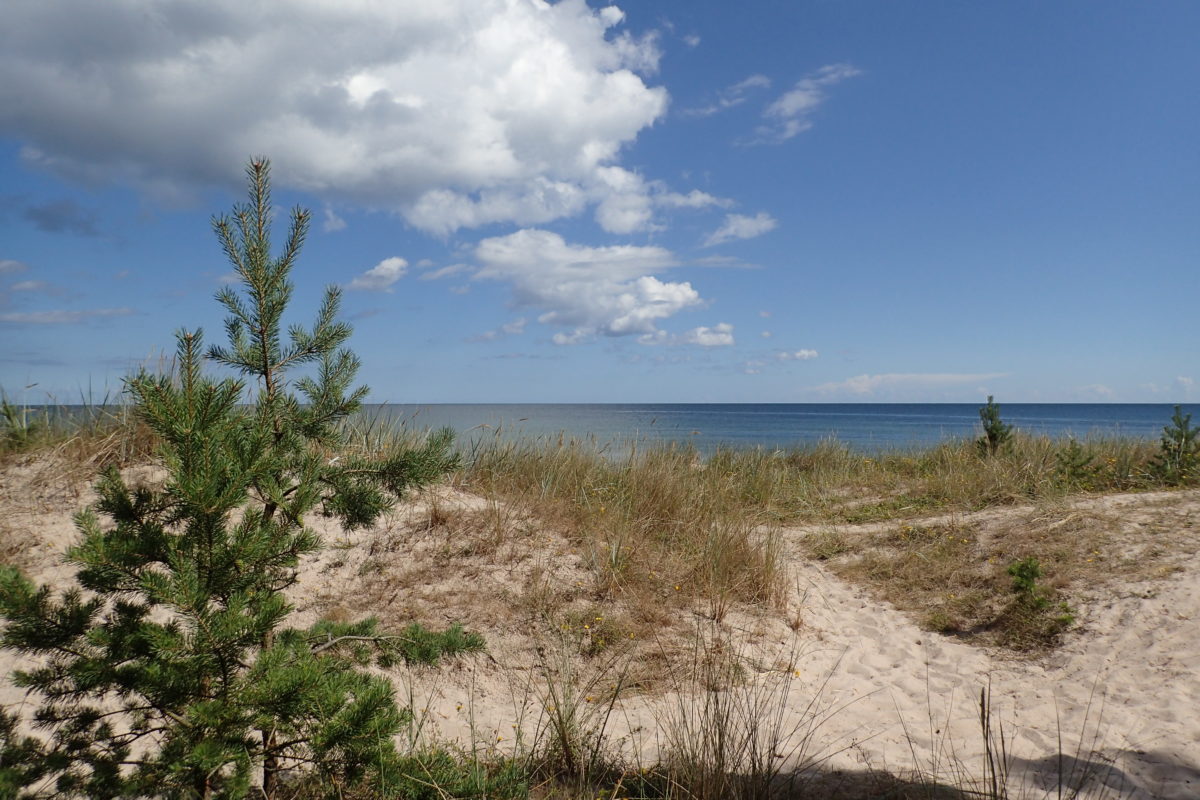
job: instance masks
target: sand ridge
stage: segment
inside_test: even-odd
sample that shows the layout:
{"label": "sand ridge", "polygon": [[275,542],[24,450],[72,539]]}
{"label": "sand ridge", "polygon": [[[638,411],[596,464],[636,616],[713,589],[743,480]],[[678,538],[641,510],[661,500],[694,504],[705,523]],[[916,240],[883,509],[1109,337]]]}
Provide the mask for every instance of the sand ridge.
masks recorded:
{"label": "sand ridge", "polygon": [[[923,630],[909,617],[804,555],[804,540],[815,531],[801,526],[785,530],[783,540],[791,577],[788,615],[736,608],[718,626],[744,670],[744,685],[759,686],[783,703],[779,725],[799,738],[781,753],[795,767],[818,762],[823,770],[925,770],[951,777],[962,767],[978,778],[983,758],[978,706],[981,690],[990,690],[993,720],[1003,724],[1019,785],[1049,790],[1060,765],[1060,737],[1069,772],[1088,775],[1094,793],[1107,786],[1115,797],[1179,799],[1200,797],[1200,550],[1196,524],[1200,491],[1094,497],[1078,501],[1079,512],[1111,512],[1128,521],[1131,535],[1164,528],[1178,534],[1171,569],[1138,581],[1077,589],[1071,598],[1079,620],[1054,653],[1024,660]],[[567,543],[483,498],[444,487],[406,504],[373,530],[348,532],[320,523],[328,548],[306,568],[294,595],[298,625],[339,607],[344,596],[365,591],[373,598],[403,563],[405,592],[389,599],[391,612],[437,622],[467,611],[505,607],[535,579],[567,590],[586,581],[586,565]],[[546,677],[570,669],[581,692],[582,713],[605,707],[604,692],[620,675],[619,652],[572,664],[560,658],[553,634],[532,631],[514,612],[467,619],[488,638],[489,654],[457,661],[440,669],[397,669],[393,675],[400,697],[418,712],[414,737],[478,750],[512,753],[545,731]],[[58,556],[75,537],[73,514],[92,499],[88,490],[46,481],[37,464],[11,465],[0,476],[0,530],[12,559],[38,581],[65,587],[73,574]],[[610,745],[635,763],[651,763],[669,743],[688,689],[678,663],[667,660],[658,667],[675,675],[653,691],[632,692],[617,701],[604,729]],[[495,549],[460,546],[449,569],[446,545],[426,522],[434,505],[502,515],[497,521],[524,531]],[[5,682],[0,689],[3,705],[30,710],[21,692]],[[699,612],[682,626],[719,635]],[[6,674],[21,663],[12,653],[2,653],[0,670]],[[663,635],[663,649],[683,646],[677,632]],[[1030,509],[1006,508],[981,514],[1031,514]]]}

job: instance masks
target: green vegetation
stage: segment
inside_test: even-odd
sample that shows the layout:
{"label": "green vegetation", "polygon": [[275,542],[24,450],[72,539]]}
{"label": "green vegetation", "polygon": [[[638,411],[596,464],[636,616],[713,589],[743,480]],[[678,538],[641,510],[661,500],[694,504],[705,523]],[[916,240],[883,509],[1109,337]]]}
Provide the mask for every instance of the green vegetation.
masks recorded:
{"label": "green vegetation", "polygon": [[1160,452],[1151,467],[1155,477],[1170,485],[1182,485],[1200,480],[1200,429],[1191,426],[1191,414],[1182,414],[1180,406],[1176,405],[1170,424],[1164,426],[1160,447]]}
{"label": "green vegetation", "polygon": [[978,440],[977,445],[981,453],[989,456],[994,455],[1011,439],[1013,431],[1012,426],[1003,422],[1000,416],[1000,406],[994,402],[993,396],[989,395],[985,406],[980,408],[979,414],[985,435]]}
{"label": "green vegetation", "polygon": [[[359,362],[343,347],[351,328],[336,320],[340,294],[329,288],[311,329],[293,324],[283,336],[283,317],[292,293],[289,277],[308,227],[308,213],[296,209],[281,257],[271,256],[268,164],[255,160],[249,167],[250,201],[213,225],[241,281],[241,294],[228,287],[218,297],[228,311],[228,346],[210,349],[209,358],[235,369],[252,382],[205,377],[200,332],[179,332],[176,370],[164,376],[141,372],[127,383],[137,418],[153,432],[168,478],[162,487],[129,486],[115,468],[106,470],[96,487],[100,500],[77,518],[80,539],[66,556],[77,568],[78,588],[37,587],[12,567],[0,567],[0,645],[35,658],[12,678],[41,701],[35,719],[50,734],[43,742],[19,738],[6,718],[0,758],[0,785],[32,787],[35,781],[65,797],[283,797],[285,775],[300,766],[320,776],[328,794],[370,781],[385,786],[403,767],[390,738],[407,722],[389,681],[363,668],[408,658],[433,663],[443,654],[479,650],[483,640],[456,628],[441,636],[415,627],[398,635],[381,632],[372,618],[352,623],[322,621],[307,629],[288,628],[285,590],[296,581],[298,562],[321,546],[304,518],[315,511],[338,517],[347,529],[369,525],[405,490],[433,481],[455,467],[449,433],[432,434],[421,448],[394,451],[372,459],[344,453],[343,421],[357,410],[366,388],[350,389]],[[307,365],[312,374],[291,375]]]}
{"label": "green vegetation", "polygon": [[[79,541],[66,555],[77,570],[74,587],[35,586],[12,564],[0,565],[0,645],[27,657],[12,679],[38,701],[31,736],[10,713],[0,713],[0,799],[51,792],[63,797],[470,798],[567,797],[750,798],[830,796],[822,786],[805,787],[807,731],[782,729],[789,668],[752,687],[732,645],[709,633],[691,656],[659,648],[650,667],[633,662],[635,648],[698,618],[713,631],[739,609],[786,616],[795,631],[785,546],[807,554],[942,633],[1018,651],[1045,651],[1073,623],[1066,592],[1077,583],[1097,584],[1119,563],[1126,569],[1170,569],[1150,551],[1131,555],[1109,545],[1105,519],[1073,506],[1080,492],[1142,491],[1186,486],[1200,476],[1200,433],[1178,406],[1159,443],[1128,439],[1056,440],[1013,432],[990,395],[980,414],[985,436],[924,449],[865,455],[831,441],[786,451],[722,450],[705,459],[688,446],[655,446],[616,459],[590,441],[494,439],[456,457],[449,431],[415,435],[355,415],[366,388],[352,388],[359,362],[345,346],[351,329],[337,320],[339,293],[328,289],[312,326],[285,325],[292,270],[308,227],[308,212],[295,210],[281,256],[271,256],[268,165],[250,164],[250,201],[213,226],[242,283],[217,295],[227,312],[227,344],[204,351],[201,332],[180,332],[174,365],[158,374],[143,370],[128,381],[129,405],[101,405],[70,421],[0,400],[0,454],[24,463],[25,453],[48,453],[70,481],[102,469],[96,505],[78,516]],[[533,740],[509,758],[435,745],[400,753],[393,741],[411,719],[380,670],[400,664],[433,664],[448,655],[481,651],[483,639],[457,625],[439,633],[415,624],[388,631],[376,620],[342,613],[305,628],[289,627],[286,592],[321,542],[304,521],[314,513],[336,518],[346,531],[372,526],[398,497],[446,477],[489,503],[472,513],[431,503],[427,528],[444,539],[447,554],[494,558],[519,538],[553,534],[584,574],[572,589],[537,580],[510,599],[537,628],[565,632],[557,653],[539,649],[537,698],[544,712]],[[626,688],[677,694],[660,762],[630,765],[612,750],[605,731]],[[929,779],[871,775],[843,797],[1001,797],[1005,789],[991,760],[982,795],[960,774],[953,789]],[[386,560],[362,563],[393,595],[421,578],[389,574]],[[128,482],[118,468],[152,458],[167,477]],[[204,373],[209,359],[241,376],[215,380]],[[981,698],[981,725],[991,748],[990,703]],[[0,540],[0,561],[9,561],[15,545]],[[784,775],[780,751],[798,771]]]}

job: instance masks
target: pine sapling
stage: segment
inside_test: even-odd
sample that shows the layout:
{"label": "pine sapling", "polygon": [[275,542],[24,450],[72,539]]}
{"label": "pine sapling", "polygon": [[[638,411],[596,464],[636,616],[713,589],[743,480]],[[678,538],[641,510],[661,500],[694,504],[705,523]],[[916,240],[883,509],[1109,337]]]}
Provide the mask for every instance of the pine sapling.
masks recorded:
{"label": "pine sapling", "polygon": [[994,402],[993,396],[989,395],[987,399],[987,404],[979,409],[979,415],[983,426],[984,436],[977,440],[977,446],[981,454],[988,455],[995,455],[1002,446],[1010,440],[1013,430],[1012,426],[1003,422],[1000,416],[1000,406]]}
{"label": "pine sapling", "polygon": [[364,667],[401,660],[435,661],[442,653],[478,650],[482,640],[457,628],[442,636],[417,627],[395,635],[381,632],[375,620],[289,628],[286,589],[297,582],[299,562],[321,546],[317,534],[304,523],[310,512],[336,516],[348,528],[370,525],[404,490],[432,481],[455,466],[449,432],[433,435],[422,447],[372,456],[341,453],[345,419],[356,411],[367,389],[352,387],[359,360],[344,346],[351,328],[337,319],[339,291],[329,288],[311,327],[283,324],[292,293],[290,276],[309,223],[308,212],[296,209],[280,256],[271,255],[269,164],[257,159],[248,165],[249,202],[213,223],[241,284],[217,295],[227,312],[228,344],[207,350],[207,357],[240,373],[240,377],[210,378],[204,372],[205,353],[201,332],[179,332],[176,375],[138,374],[126,383],[137,413],[161,441],[159,457],[168,477],[162,487],[130,486],[115,469],[104,473],[96,486],[99,502],[76,518],[81,539],[66,554],[79,584],[65,589],[35,585],[12,567],[0,567],[0,646],[29,656],[33,665],[12,675],[14,682],[41,700],[34,719],[44,735],[37,739],[16,737],[10,718],[0,718],[0,758],[19,758],[20,765],[0,764],[0,783],[29,780],[28,791],[89,798],[162,797],[214,798],[281,797],[288,770],[313,771],[334,795],[375,773],[379,781],[399,762],[391,740],[409,718],[396,704],[392,684]]}
{"label": "pine sapling", "polygon": [[1079,443],[1075,438],[1070,438],[1067,447],[1058,451],[1056,458],[1057,473],[1061,481],[1069,488],[1080,488],[1087,489],[1091,488],[1099,468],[1094,464],[1095,456]]}
{"label": "pine sapling", "polygon": [[1151,468],[1154,475],[1164,482],[1173,485],[1180,485],[1194,481],[1200,477],[1200,429],[1191,426],[1191,414],[1183,414],[1180,406],[1176,404],[1170,424],[1164,426],[1160,444],[1160,452],[1152,463]]}

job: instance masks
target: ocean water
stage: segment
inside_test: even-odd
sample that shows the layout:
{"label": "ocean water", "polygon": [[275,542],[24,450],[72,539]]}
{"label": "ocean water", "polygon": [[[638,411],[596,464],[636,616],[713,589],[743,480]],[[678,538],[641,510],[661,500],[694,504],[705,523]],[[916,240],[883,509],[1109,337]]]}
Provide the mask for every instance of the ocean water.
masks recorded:
{"label": "ocean water", "polygon": [[[785,448],[833,439],[864,452],[934,445],[945,440],[980,436],[979,404],[451,404],[366,406],[364,414],[416,428],[452,427],[463,442],[496,435],[509,436],[592,438],[601,446],[670,442],[688,443],[706,454],[722,446]],[[1157,439],[1173,414],[1172,404],[1039,404],[1001,403],[1001,418],[1025,433],[1058,437],[1118,436]],[[1200,425],[1200,404],[1185,404],[1183,409]]]}

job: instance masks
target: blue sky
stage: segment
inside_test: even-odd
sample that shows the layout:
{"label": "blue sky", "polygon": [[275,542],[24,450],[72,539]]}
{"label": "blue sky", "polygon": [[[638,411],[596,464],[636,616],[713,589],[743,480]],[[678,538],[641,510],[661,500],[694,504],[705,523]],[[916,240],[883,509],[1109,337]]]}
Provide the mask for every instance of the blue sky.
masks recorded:
{"label": "blue sky", "polygon": [[693,402],[976,401],[991,393],[1004,402],[1193,401],[1200,399],[1196,265],[1200,262],[1200,5],[1192,2],[724,2],[659,0],[608,6],[576,0],[470,0],[284,3],[10,0],[0,7],[0,388],[29,403],[119,391],[123,374],[171,349],[175,329],[204,327],[212,342],[221,332],[222,314],[212,295],[230,275],[209,223],[244,195],[243,168],[251,154],[272,158],[276,204],[312,208],[315,220],[296,273],[296,320],[309,318],[326,283],[339,285],[374,402]]}

